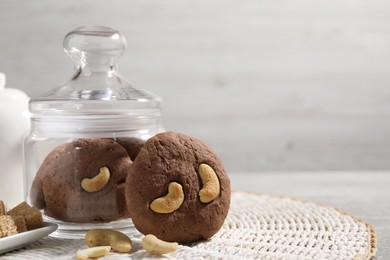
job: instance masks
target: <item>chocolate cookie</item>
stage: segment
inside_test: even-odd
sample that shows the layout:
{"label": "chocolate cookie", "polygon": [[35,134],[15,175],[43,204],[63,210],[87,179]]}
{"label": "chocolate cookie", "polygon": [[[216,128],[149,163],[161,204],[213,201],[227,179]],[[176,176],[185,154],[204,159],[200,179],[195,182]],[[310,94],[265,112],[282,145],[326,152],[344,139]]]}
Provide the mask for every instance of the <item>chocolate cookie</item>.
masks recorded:
{"label": "chocolate cookie", "polygon": [[231,193],[230,181],[221,161],[212,149],[202,141],[179,133],[167,132],[156,135],[147,141],[130,168],[129,174],[126,181],[126,199],[129,212],[135,226],[142,234],[153,234],[164,241],[174,241],[182,243],[188,243],[209,238],[215,234],[222,226],[229,210]]}
{"label": "chocolate cookie", "polygon": [[141,139],[133,137],[121,137],[113,139],[125,148],[132,161],[134,161],[138,154],[141,149],[145,143],[145,141]]}
{"label": "chocolate cookie", "polygon": [[132,163],[125,149],[119,144],[112,140],[95,138],[97,139],[81,139],[58,146],[46,157],[38,171],[32,185],[31,192],[31,198],[32,204],[45,211],[47,215],[63,221],[80,223],[101,222],[108,222],[118,219],[127,215],[127,210],[124,193],[124,186],[129,168]]}

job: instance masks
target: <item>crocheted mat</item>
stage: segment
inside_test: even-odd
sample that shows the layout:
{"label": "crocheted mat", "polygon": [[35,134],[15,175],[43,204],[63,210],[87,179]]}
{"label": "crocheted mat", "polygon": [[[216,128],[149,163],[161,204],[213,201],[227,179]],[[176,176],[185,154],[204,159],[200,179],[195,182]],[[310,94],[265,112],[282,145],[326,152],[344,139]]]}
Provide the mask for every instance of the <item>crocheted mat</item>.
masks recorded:
{"label": "crocheted mat", "polygon": [[[375,255],[377,250],[377,243],[374,229],[368,224],[363,221],[349,215],[334,208],[284,197],[278,197],[261,194],[249,193],[236,191],[232,193],[231,209],[222,229],[209,240],[195,243],[190,246],[179,246],[179,250],[166,256],[172,259],[311,259],[369,259]],[[69,240],[46,237],[22,249],[0,256],[4,259],[75,259],[75,252],[80,248],[87,248],[83,240]],[[141,248],[142,234],[137,232],[132,238],[133,244],[132,254],[121,254],[113,252],[101,259],[148,259],[159,258],[149,254]]]}

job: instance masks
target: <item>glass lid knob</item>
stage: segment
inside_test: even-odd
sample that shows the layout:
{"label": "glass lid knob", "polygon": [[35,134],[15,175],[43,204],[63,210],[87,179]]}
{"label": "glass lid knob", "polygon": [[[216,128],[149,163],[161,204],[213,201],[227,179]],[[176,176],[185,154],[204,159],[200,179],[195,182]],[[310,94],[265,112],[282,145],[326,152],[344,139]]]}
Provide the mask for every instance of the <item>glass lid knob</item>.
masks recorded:
{"label": "glass lid knob", "polygon": [[111,28],[102,26],[89,26],[85,27],[80,27],[73,30],[66,35],[63,42],[63,46],[65,51],[75,63],[76,67],[89,65],[96,68],[102,65],[115,66],[118,59],[123,53],[126,47],[126,39],[121,33]]}

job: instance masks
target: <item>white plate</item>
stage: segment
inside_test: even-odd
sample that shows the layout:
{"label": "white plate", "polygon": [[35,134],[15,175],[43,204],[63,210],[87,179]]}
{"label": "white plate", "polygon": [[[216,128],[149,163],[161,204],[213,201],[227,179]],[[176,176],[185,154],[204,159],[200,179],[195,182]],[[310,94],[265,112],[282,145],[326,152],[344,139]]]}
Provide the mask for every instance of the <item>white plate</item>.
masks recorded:
{"label": "white plate", "polygon": [[44,227],[40,228],[10,236],[2,238],[0,238],[0,254],[23,247],[41,238],[46,236],[51,233],[55,231],[58,227],[57,225],[44,222]]}

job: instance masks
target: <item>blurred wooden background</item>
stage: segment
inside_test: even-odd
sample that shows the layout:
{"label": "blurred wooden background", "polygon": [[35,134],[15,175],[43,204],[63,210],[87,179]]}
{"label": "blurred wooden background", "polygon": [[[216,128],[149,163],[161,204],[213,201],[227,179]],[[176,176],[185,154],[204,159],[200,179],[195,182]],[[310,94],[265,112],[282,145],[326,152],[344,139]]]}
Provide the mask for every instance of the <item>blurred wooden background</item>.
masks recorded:
{"label": "blurred wooden background", "polygon": [[62,49],[62,40],[67,32],[82,25],[105,25],[123,32],[127,38],[129,48],[119,62],[120,73],[137,87],[156,93],[163,98],[163,120],[166,129],[182,132],[205,140],[219,153],[229,171],[359,170],[390,168],[390,3],[383,0],[314,0],[251,0],[199,1],[177,0],[98,1],[86,0],[53,1],[45,0],[28,1],[16,0],[0,0],[0,71],[7,74],[7,86],[24,90],[30,96],[35,96],[65,81],[72,75],[73,65]]}

